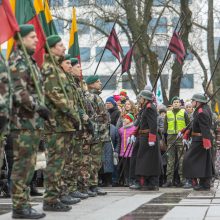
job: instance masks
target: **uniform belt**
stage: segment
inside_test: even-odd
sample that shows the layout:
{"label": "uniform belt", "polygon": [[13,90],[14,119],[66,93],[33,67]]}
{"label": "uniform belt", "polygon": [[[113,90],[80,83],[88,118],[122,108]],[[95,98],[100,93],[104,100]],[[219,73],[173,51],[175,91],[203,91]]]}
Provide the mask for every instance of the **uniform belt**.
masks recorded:
{"label": "uniform belt", "polygon": [[192,134],[192,136],[196,136],[199,137],[203,135],[200,133],[192,132],[191,136]]}
{"label": "uniform belt", "polygon": [[139,130],[138,133],[141,134],[146,134],[150,132],[150,129],[146,129],[144,130]]}

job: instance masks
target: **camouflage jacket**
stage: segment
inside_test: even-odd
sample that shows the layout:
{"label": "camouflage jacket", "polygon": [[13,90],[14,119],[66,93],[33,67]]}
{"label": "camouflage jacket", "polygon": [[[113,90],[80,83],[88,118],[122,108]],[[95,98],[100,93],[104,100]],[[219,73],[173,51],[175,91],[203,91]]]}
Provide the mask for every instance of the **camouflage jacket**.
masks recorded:
{"label": "camouflage jacket", "polygon": [[[9,114],[10,110],[9,109],[11,108],[11,104],[10,102],[11,98],[10,94],[11,92],[10,88],[11,88],[9,77],[7,70],[6,63],[5,65],[4,60],[1,59],[1,55],[0,58],[0,116],[2,116],[8,119],[9,121]],[[6,131],[6,130],[7,125],[3,130]]]}
{"label": "camouflage jacket", "polygon": [[[40,101],[37,94],[34,82],[31,76],[30,70],[26,61],[24,53],[20,48],[15,51],[11,53],[9,60],[9,66],[11,75],[11,79],[13,92],[13,104],[11,118],[11,130],[23,129],[26,130],[26,129],[30,130],[43,129],[44,122],[42,118],[40,118],[36,110],[40,104]],[[39,84],[39,88],[42,88],[42,79],[40,71],[32,57],[30,55],[29,59],[33,68],[37,81]],[[42,92],[43,95],[43,91]]]}
{"label": "camouflage jacket", "polygon": [[100,92],[96,90],[92,89],[94,90],[89,90],[88,97],[90,101],[91,102],[95,112],[96,113],[94,121],[97,123],[98,131],[100,139],[103,142],[109,141],[110,139],[109,131],[110,127],[110,116],[101,97],[99,96],[100,94]]}
{"label": "camouflage jacket", "polygon": [[[55,67],[50,58],[48,54],[45,57],[45,61],[43,65],[42,72],[44,80],[45,96],[45,103],[51,112],[50,117],[50,125],[46,121],[45,126],[48,132],[61,132],[74,131],[75,129],[72,123],[67,116],[67,112],[71,113],[75,117],[78,122],[79,120],[79,116],[77,112],[75,100],[74,100],[72,88],[68,80],[66,75],[63,71],[59,66],[61,60],[57,57],[54,56],[54,59],[57,65]],[[60,77],[67,94],[69,101],[67,100],[61,87],[56,73],[56,69],[58,72]]]}

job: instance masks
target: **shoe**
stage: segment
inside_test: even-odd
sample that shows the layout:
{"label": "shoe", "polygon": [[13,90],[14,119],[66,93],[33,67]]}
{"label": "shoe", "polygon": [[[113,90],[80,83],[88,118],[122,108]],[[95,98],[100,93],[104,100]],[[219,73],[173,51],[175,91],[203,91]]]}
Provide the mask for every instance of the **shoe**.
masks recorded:
{"label": "shoe", "polygon": [[106,195],[107,193],[108,192],[104,191],[100,188],[95,186],[96,187],[90,187],[90,190],[93,192],[97,193],[97,195]]}
{"label": "shoe", "polygon": [[69,195],[70,196],[74,198],[85,199],[86,199],[90,196],[88,194],[79,192],[80,191],[73,191],[75,192],[70,192]]}
{"label": "shoe", "polygon": [[69,205],[73,205],[80,202],[81,200],[78,198],[74,198],[68,195],[65,195],[60,197],[60,201],[64,204]]}
{"label": "shoe", "polygon": [[129,186],[130,189],[135,190],[140,190],[141,188],[141,187],[140,183],[136,183],[138,182],[134,183],[133,185]]}
{"label": "shoe", "polygon": [[43,204],[43,210],[46,211],[62,212],[66,212],[71,210],[72,208],[71,206],[63,204],[62,202],[58,201],[54,203],[48,203],[44,201]]}
{"label": "shoe", "polygon": [[164,188],[172,187],[173,185],[171,181],[167,181],[166,183],[161,186]]}
{"label": "shoe", "polygon": [[189,189],[193,187],[191,183],[187,182],[183,185],[184,190],[185,189]]}
{"label": "shoe", "polygon": [[200,186],[202,185],[197,185],[193,187],[193,190],[198,191],[209,191],[210,189],[210,187]]}
{"label": "shoe", "polygon": [[81,193],[86,194],[88,194],[89,197],[96,197],[97,195],[97,193],[95,192],[93,192],[89,189],[85,190]]}
{"label": "shoe", "polygon": [[21,219],[39,219],[44,217],[47,215],[44,213],[40,213],[35,210],[35,209],[28,207],[30,208],[20,209],[13,209],[12,214],[12,218]]}

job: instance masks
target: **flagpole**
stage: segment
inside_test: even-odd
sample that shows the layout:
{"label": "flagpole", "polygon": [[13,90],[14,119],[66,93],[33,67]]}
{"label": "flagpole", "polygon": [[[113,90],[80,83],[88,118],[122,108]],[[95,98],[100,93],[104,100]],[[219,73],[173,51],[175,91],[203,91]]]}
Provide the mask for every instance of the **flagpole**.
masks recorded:
{"label": "flagpole", "polygon": [[[160,69],[159,70],[153,86],[152,88],[152,92],[156,89],[157,83],[157,82],[159,79],[165,65],[171,53],[169,50],[169,46],[168,46],[162,62],[160,66]],[[181,19],[182,19],[182,14],[179,19],[173,32],[174,34],[177,29]],[[182,24],[179,31],[182,29],[183,25],[184,21],[185,23],[186,16],[185,16],[182,22]]]}
{"label": "flagpole", "polygon": [[[118,69],[123,62],[125,60],[123,59],[118,65],[115,70],[111,75],[107,81],[102,88],[101,91],[103,90],[111,79]],[[136,44],[144,32],[142,32],[138,37],[132,46],[130,50],[133,49]],[[125,58],[127,56],[123,57]],[[120,75],[121,76],[123,73]]]}
{"label": "flagpole", "polygon": [[[106,49],[106,45],[105,46],[103,50],[98,63],[95,70],[94,75],[96,75],[98,68],[103,57],[104,53]],[[112,28],[111,31],[112,32],[113,31],[119,16],[117,16],[114,23]],[[106,44],[107,44],[108,40],[107,40]],[[110,36],[109,34],[108,38]]]}

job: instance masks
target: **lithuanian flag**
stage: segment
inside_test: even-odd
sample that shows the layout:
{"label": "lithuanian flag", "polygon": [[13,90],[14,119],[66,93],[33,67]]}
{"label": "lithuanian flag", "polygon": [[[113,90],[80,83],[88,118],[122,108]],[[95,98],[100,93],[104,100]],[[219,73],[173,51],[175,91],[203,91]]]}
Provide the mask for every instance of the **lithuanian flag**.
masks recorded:
{"label": "lithuanian flag", "polygon": [[76,57],[80,62],[80,53],[78,39],[78,34],[76,15],[76,10],[73,6],[72,17],[72,23],[70,33],[69,48],[68,52],[72,57]]}
{"label": "lithuanian flag", "polygon": [[46,36],[49,36],[55,34],[57,35],[58,34],[53,21],[52,17],[47,0],[34,0],[34,5],[36,12],[37,13],[42,26],[44,30],[44,34],[45,32]]}
{"label": "lithuanian flag", "polygon": [[[34,57],[38,65],[41,67],[42,63],[43,63],[44,49],[45,41],[46,41],[44,33],[42,28],[37,14],[36,13],[32,0],[11,0],[11,5],[16,17],[18,24],[33,24],[35,28],[37,35],[39,41],[37,45],[36,51],[33,57]],[[8,47],[7,55],[9,55],[13,47],[14,42],[12,41],[10,41]]]}

